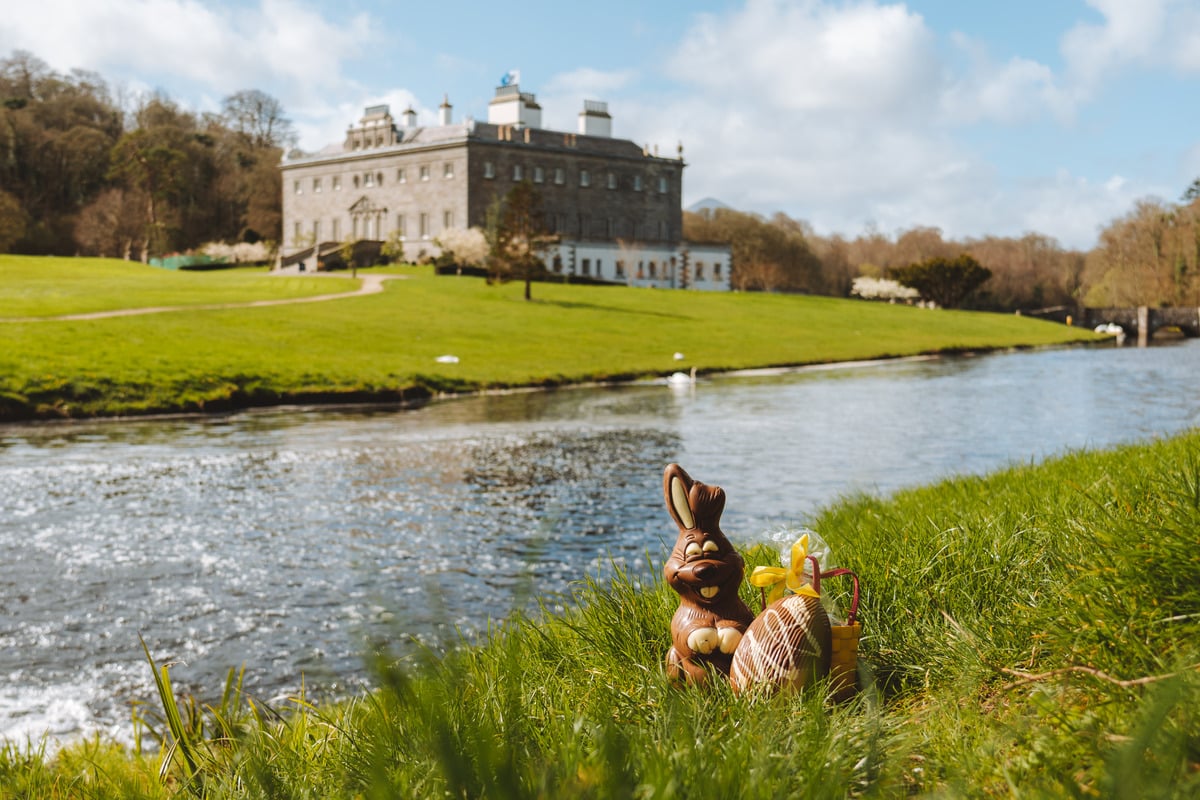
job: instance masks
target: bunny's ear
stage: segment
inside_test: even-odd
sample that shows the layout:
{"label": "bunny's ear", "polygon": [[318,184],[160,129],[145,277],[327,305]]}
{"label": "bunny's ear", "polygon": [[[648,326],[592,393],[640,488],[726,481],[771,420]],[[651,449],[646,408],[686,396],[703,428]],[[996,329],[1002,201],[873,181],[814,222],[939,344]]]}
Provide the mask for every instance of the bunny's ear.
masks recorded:
{"label": "bunny's ear", "polygon": [[690,530],[696,527],[695,517],[688,499],[693,481],[683,469],[677,464],[669,464],[664,471],[664,493],[667,507],[672,517],[682,530]]}

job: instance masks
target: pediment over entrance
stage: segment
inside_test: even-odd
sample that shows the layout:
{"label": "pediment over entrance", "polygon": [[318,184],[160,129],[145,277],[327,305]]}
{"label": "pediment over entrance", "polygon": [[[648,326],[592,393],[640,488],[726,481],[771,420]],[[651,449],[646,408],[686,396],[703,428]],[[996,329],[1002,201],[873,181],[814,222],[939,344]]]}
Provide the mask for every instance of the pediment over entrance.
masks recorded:
{"label": "pediment over entrance", "polygon": [[382,212],[386,212],[386,208],[374,204],[368,197],[364,195],[358,199],[355,203],[350,206],[349,211],[352,215],[363,214],[373,214]]}

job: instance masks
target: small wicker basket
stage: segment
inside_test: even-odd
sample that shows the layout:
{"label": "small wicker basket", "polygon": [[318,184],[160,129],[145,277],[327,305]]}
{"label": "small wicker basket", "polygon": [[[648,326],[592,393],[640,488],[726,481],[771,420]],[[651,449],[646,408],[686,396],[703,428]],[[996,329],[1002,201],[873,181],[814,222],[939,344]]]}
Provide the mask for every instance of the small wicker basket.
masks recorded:
{"label": "small wicker basket", "polygon": [[854,696],[857,691],[857,665],[858,649],[862,627],[857,617],[860,594],[859,580],[856,574],[849,569],[841,568],[834,569],[821,573],[815,559],[811,557],[814,570],[813,588],[819,592],[821,579],[849,575],[853,583],[852,597],[848,616],[845,624],[832,624],[832,653],[830,671],[830,681],[831,695],[835,702],[842,702]]}

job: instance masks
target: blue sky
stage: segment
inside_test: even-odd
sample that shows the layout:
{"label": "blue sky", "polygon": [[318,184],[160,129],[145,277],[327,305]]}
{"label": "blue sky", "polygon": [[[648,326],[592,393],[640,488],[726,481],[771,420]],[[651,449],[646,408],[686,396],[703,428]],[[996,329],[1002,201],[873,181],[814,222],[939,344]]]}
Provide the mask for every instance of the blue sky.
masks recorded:
{"label": "blue sky", "polygon": [[710,195],[738,208],[768,214],[780,211],[807,221],[820,233],[856,236],[870,226],[888,234],[917,225],[937,226],[953,237],[1045,233],[1069,247],[1091,248],[1101,228],[1146,196],[1176,201],[1200,170],[1200,0],[915,0],[911,2],[778,0],[569,3],[530,0],[520,3],[255,0],[228,2],[185,0],[42,0],[9,7],[0,21],[0,56],[26,48],[60,70],[80,67],[98,71],[128,98],[159,87],[195,110],[216,110],[222,97],[241,88],[259,88],[281,99],[308,150],[338,140],[366,105],[387,101],[397,113],[411,102],[422,124],[432,124],[444,93],[454,106],[454,116],[486,119],[487,102],[504,72],[520,69],[522,89],[537,93],[545,126],[573,130],[583,99],[606,100],[613,116],[614,134],[673,153],[681,141],[686,154],[685,205]]}

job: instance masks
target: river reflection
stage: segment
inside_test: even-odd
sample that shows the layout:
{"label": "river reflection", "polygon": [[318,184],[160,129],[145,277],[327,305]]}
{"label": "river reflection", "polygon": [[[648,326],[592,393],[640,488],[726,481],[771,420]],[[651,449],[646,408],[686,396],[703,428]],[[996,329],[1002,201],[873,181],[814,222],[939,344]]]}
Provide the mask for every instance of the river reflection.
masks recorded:
{"label": "river reflection", "polygon": [[218,688],[228,667],[246,664],[248,688],[265,699],[305,685],[317,694],[349,692],[361,685],[362,643],[368,634],[411,635],[435,642],[459,629],[475,632],[516,604],[564,595],[586,574],[603,576],[615,562],[645,576],[675,536],[661,501],[661,469],[675,459],[702,480],[724,485],[730,498],[724,526],[734,541],[748,542],[774,526],[802,524],[819,506],[854,491],[886,492],[959,473],[978,473],[1075,449],[1173,433],[1200,423],[1200,342],[1146,350],[1078,349],[886,363],[765,375],[719,376],[684,390],[648,385],[465,398],[410,410],[280,410],[213,418],[0,427],[0,738],[72,734],[97,729],[128,735],[128,702],[153,694],[136,635],[141,631],[157,656],[187,662],[173,670],[177,681],[208,693]]}

